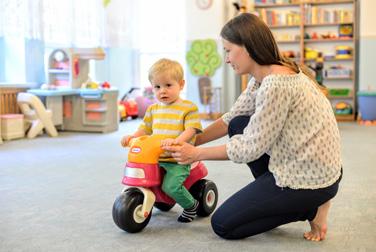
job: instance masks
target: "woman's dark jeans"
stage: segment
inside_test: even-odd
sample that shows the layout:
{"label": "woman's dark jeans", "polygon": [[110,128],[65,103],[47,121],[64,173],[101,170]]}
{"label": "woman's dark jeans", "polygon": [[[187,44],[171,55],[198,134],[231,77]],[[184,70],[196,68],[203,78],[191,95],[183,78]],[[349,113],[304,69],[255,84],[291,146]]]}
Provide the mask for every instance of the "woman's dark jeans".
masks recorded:
{"label": "woman's dark jeans", "polygon": [[[338,186],[341,178],[332,185],[328,187],[313,190],[309,189],[291,189],[286,187],[282,188],[277,186],[272,173],[268,170],[269,156],[265,154],[258,159],[247,164],[250,168],[255,180],[227,199],[216,211],[213,215],[211,221],[212,227],[215,233],[221,237],[227,239],[240,239],[262,233],[284,224],[298,221],[313,220],[317,212],[318,207],[335,196],[338,190]],[[228,131],[230,137],[237,134],[242,134],[244,128],[248,125],[249,117],[244,116],[235,117],[229,124]]]}

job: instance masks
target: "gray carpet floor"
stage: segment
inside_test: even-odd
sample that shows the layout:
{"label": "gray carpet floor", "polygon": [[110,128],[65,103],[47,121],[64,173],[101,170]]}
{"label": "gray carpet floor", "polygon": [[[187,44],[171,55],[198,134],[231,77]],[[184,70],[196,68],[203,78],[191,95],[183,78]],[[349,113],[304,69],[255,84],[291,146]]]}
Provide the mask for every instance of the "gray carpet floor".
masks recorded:
{"label": "gray carpet floor", "polygon": [[[327,240],[318,243],[305,241],[301,236],[308,228],[308,222],[292,223],[253,237],[236,241],[223,240],[214,234],[210,226],[210,218],[200,218],[189,224],[183,224],[176,221],[181,211],[180,207],[176,206],[168,213],[154,210],[150,223],[141,233],[129,234],[119,229],[113,222],[111,212],[113,202],[123,188],[121,182],[127,151],[118,145],[122,135],[133,131],[140,121],[135,120],[121,123],[119,131],[107,134],[62,132],[56,139],[43,135],[31,140],[23,139],[8,141],[0,146],[0,251],[168,251],[376,251],[376,196],[375,192],[376,178],[376,126],[360,126],[355,123],[341,123],[342,146],[344,174],[337,197],[333,200],[329,218]],[[244,165],[237,165],[227,161],[209,161],[205,163],[209,170],[208,178],[215,182],[219,190],[219,204],[253,179],[248,168]],[[217,142],[225,142],[225,138]]]}

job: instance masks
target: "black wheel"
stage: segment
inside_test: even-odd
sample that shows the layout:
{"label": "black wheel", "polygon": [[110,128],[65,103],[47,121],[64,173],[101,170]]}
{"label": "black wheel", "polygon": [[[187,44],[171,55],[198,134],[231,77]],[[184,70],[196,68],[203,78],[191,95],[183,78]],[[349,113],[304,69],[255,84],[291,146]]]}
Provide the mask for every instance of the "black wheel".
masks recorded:
{"label": "black wheel", "polygon": [[200,179],[202,180],[197,181],[189,190],[192,195],[195,199],[199,201],[199,207],[197,213],[198,216],[204,217],[208,216],[213,212],[216,207],[218,199],[218,191],[216,186],[214,182],[204,179]]}
{"label": "black wheel", "polygon": [[130,233],[134,233],[139,232],[149,223],[151,216],[152,210],[146,218],[140,214],[143,202],[144,196],[138,189],[133,188],[126,191],[117,197],[113,205],[112,213],[113,219],[116,225],[121,229]]}
{"label": "black wheel", "polygon": [[170,204],[165,203],[161,202],[157,202],[154,204],[154,208],[155,207],[160,210],[166,212],[170,210],[175,204],[170,205]]}
{"label": "black wheel", "polygon": [[136,115],[131,116],[132,119],[137,119],[139,117]]}

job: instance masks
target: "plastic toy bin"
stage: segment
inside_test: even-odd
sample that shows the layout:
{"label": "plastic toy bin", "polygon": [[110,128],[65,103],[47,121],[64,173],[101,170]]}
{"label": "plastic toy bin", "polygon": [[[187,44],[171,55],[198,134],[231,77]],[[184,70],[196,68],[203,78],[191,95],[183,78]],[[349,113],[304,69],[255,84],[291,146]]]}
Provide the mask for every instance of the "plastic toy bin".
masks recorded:
{"label": "plastic toy bin", "polygon": [[371,121],[376,120],[376,91],[360,91],[357,93],[358,99],[359,111],[361,115],[361,119],[364,120],[369,120]]}
{"label": "plastic toy bin", "polygon": [[24,127],[24,115],[22,114],[2,114],[4,115],[0,115],[1,119],[1,136],[4,140],[8,140],[20,138],[23,138],[25,134]]}

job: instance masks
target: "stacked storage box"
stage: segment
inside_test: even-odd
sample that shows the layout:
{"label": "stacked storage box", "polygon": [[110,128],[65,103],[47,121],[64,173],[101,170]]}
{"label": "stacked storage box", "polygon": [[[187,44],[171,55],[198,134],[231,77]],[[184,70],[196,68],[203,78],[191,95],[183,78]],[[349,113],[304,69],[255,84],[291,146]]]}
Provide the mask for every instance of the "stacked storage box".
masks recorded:
{"label": "stacked storage box", "polygon": [[1,136],[4,140],[8,140],[20,138],[23,138],[25,134],[24,125],[24,118],[23,114],[5,114],[0,116],[1,118]]}

